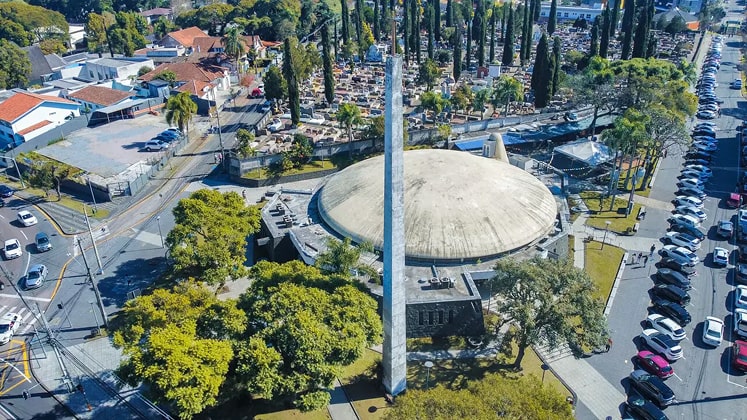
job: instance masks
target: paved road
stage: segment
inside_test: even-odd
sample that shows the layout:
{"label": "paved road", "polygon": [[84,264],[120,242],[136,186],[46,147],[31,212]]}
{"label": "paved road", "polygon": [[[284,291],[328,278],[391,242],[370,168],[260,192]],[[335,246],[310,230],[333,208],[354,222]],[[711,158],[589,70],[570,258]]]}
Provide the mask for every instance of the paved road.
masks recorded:
{"label": "paved road", "polygon": [[[673,364],[676,376],[666,381],[674,391],[679,403],[667,409],[666,413],[671,418],[704,419],[721,419],[744,418],[747,414],[747,388],[744,375],[735,374],[729,366],[729,346],[732,341],[731,333],[726,334],[727,341],[716,349],[704,346],[701,340],[703,318],[709,314],[726,320],[727,329],[731,328],[731,316],[733,293],[733,266],[727,269],[715,268],[711,265],[711,252],[715,246],[735,248],[724,241],[716,239],[712,227],[719,219],[731,219],[736,212],[725,207],[722,201],[729,191],[733,191],[738,174],[738,144],[735,128],[744,117],[747,104],[736,90],[729,90],[728,85],[738,74],[736,66],[740,61],[737,38],[725,38],[722,64],[718,77],[717,94],[726,102],[722,105],[723,116],[716,120],[720,129],[718,133],[719,149],[712,163],[714,177],[707,187],[708,196],[705,208],[709,219],[703,224],[709,235],[698,254],[705,263],[700,265],[691,295],[693,301],[688,307],[694,321],[686,327],[688,339],[682,342],[685,357]],[[655,266],[649,264],[645,267],[633,265],[626,268],[609,317],[609,322],[615,344],[609,353],[591,358],[589,362],[609,381],[624,390],[628,385],[625,379],[632,369],[631,357],[636,353],[637,340],[632,340],[642,331],[640,323],[648,313],[649,300],[646,292],[651,286]],[[650,198],[664,202],[672,200],[683,157],[671,153],[662,163]],[[663,235],[669,213],[665,210],[649,209],[646,220],[641,224],[639,235],[655,238]],[[664,244],[657,243],[658,249]]]}

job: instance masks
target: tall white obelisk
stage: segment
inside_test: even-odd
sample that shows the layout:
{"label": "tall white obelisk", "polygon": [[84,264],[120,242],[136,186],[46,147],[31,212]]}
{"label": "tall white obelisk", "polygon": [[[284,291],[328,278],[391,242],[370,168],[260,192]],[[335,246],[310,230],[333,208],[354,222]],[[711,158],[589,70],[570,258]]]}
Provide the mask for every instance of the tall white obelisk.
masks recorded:
{"label": "tall white obelisk", "polygon": [[385,132],[384,217],[383,259],[384,263],[383,294],[383,322],[384,336],[383,351],[384,385],[387,392],[392,395],[396,395],[406,389],[406,294],[404,282],[405,250],[404,227],[404,186],[402,82],[402,58],[393,53],[386,62]]}

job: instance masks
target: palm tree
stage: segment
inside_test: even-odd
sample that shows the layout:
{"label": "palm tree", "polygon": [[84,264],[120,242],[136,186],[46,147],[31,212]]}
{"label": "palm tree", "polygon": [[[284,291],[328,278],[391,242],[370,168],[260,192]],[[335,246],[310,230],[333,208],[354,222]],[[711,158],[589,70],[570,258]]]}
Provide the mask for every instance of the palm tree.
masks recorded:
{"label": "palm tree", "polygon": [[346,127],[349,141],[349,152],[352,156],[352,145],[351,143],[353,138],[352,129],[353,125],[357,125],[362,122],[360,109],[355,103],[342,103],[339,107],[336,117],[338,122]]}
{"label": "palm tree", "polygon": [[233,26],[227,29],[223,38],[222,41],[225,53],[230,57],[234,59],[239,73],[241,73],[241,67],[239,61],[246,51],[245,41],[239,31],[238,27]]}
{"label": "palm tree", "polygon": [[171,125],[175,123],[182,132],[189,132],[189,124],[193,116],[197,111],[197,104],[192,99],[188,92],[183,92],[170,97],[165,104],[166,113],[165,115],[167,123]]}
{"label": "palm tree", "polygon": [[505,113],[508,114],[508,109],[509,103],[513,100],[517,101],[519,100],[523,100],[523,84],[513,77],[509,76],[501,76],[497,83],[494,91],[493,102],[494,106],[501,104],[505,104]]}

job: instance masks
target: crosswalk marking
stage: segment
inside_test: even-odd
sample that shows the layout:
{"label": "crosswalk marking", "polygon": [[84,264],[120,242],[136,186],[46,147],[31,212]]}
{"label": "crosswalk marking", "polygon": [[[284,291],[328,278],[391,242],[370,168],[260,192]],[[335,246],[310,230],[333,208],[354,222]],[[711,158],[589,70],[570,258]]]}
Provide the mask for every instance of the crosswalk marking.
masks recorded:
{"label": "crosswalk marking", "polygon": [[16,313],[20,318],[20,326],[16,331],[15,335],[20,335],[25,334],[32,330],[33,326],[37,321],[37,317],[30,311],[26,307],[18,306],[0,306],[0,316],[4,315],[7,313]]}

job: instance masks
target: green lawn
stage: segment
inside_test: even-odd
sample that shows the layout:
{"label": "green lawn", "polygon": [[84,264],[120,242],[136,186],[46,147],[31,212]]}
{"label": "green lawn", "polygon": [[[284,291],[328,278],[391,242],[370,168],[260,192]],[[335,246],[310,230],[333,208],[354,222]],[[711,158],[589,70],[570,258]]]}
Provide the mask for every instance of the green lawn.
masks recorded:
{"label": "green lawn", "polygon": [[624,233],[629,227],[631,230],[637,221],[636,217],[640,204],[634,203],[633,208],[630,215],[626,217],[623,210],[627,205],[627,196],[623,198],[617,197],[611,211],[610,210],[611,197],[606,197],[602,199],[600,208],[600,192],[583,192],[579,194],[590,211],[586,224],[593,227],[601,229],[605,229],[607,220],[610,222],[609,228],[611,232]]}
{"label": "green lawn", "polygon": [[594,296],[604,302],[608,300],[622,257],[625,252],[623,249],[607,244],[602,248],[601,242],[595,242],[586,243],[584,256],[585,260],[585,270],[589,275],[597,287]]}
{"label": "green lawn", "polygon": [[243,175],[243,178],[247,179],[262,180],[269,179],[278,176],[287,176],[308,173],[325,170],[335,169],[336,165],[332,162],[327,160],[328,161],[314,161],[298,169],[293,169],[279,173],[271,171],[266,168],[259,168],[248,172]]}
{"label": "green lawn", "polygon": [[83,214],[84,203],[89,217],[100,220],[106,219],[110,213],[108,209],[99,208],[94,214],[91,203],[85,203],[74,199],[64,194],[61,197],[58,201],[56,191],[49,191],[49,195],[45,197],[44,191],[40,189],[30,187],[27,182],[24,189],[19,182],[8,179],[4,182],[16,190],[21,190],[26,194],[34,196],[36,198],[49,202],[53,202],[70,209],[76,213]]}

